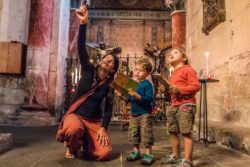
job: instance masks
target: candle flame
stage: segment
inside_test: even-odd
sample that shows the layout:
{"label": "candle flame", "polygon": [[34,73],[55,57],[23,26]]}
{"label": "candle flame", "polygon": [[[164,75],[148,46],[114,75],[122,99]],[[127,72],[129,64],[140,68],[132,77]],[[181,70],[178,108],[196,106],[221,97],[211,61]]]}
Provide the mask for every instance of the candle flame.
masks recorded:
{"label": "candle flame", "polygon": [[205,53],[206,58],[207,57],[209,56],[209,52],[207,50]]}

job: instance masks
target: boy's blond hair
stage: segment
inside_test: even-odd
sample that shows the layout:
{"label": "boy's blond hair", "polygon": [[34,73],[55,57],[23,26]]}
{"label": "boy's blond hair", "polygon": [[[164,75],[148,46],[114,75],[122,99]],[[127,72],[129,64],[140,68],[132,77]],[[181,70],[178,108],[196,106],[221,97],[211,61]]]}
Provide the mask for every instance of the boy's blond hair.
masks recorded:
{"label": "boy's blond hair", "polygon": [[143,58],[139,59],[136,63],[136,65],[140,65],[143,69],[149,73],[151,73],[153,69],[152,63],[151,62],[149,58]]}

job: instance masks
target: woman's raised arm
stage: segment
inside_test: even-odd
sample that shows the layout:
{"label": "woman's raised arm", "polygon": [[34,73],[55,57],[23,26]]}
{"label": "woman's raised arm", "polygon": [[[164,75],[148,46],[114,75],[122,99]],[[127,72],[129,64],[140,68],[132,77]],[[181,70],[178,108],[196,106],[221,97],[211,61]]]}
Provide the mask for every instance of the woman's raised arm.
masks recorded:
{"label": "woman's raised arm", "polygon": [[78,37],[78,41],[77,45],[78,51],[79,56],[81,65],[83,69],[87,69],[89,66],[90,65],[89,60],[89,56],[86,49],[86,26],[88,18],[88,12],[86,6],[83,4],[82,3],[80,7],[77,11],[76,9],[76,14],[80,21],[79,32]]}

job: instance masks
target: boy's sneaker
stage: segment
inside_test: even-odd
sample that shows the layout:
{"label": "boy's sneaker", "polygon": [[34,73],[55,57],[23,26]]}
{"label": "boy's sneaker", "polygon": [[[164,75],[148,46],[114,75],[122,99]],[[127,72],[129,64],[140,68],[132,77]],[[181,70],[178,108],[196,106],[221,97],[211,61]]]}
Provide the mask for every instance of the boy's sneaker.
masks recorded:
{"label": "boy's sneaker", "polygon": [[182,159],[180,160],[175,164],[171,166],[173,167],[194,167],[193,162],[192,161],[188,161],[184,159]]}
{"label": "boy's sneaker", "polygon": [[141,158],[140,153],[140,152],[135,151],[131,153],[126,159],[128,161],[135,161],[140,159]]}
{"label": "boy's sneaker", "polygon": [[152,164],[154,160],[153,159],[153,155],[151,154],[145,154],[144,158],[142,159],[141,164],[146,165],[151,165]]}
{"label": "boy's sneaker", "polygon": [[175,157],[175,155],[173,154],[169,154],[171,155],[167,155],[167,156],[162,158],[161,160],[161,164],[176,164],[180,159],[181,161],[181,157]]}

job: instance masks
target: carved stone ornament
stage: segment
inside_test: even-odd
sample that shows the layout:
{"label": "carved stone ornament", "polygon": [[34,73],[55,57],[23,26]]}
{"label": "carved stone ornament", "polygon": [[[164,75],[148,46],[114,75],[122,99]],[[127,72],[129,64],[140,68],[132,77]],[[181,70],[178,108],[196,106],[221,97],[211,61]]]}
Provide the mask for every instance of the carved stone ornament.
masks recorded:
{"label": "carved stone ornament", "polygon": [[152,3],[152,0],[143,0],[143,2],[144,6],[148,8],[148,9],[152,9],[154,7],[156,2],[154,0]]}
{"label": "carved stone ornament", "polygon": [[124,6],[131,6],[136,4],[138,0],[119,0],[120,3]]}
{"label": "carved stone ornament", "polygon": [[171,12],[173,12],[177,10],[185,10],[185,0],[165,0],[165,6],[171,10]]}
{"label": "carved stone ornament", "polygon": [[208,35],[210,31],[216,27],[217,25],[226,20],[226,19],[225,0],[202,0],[203,2],[203,25],[202,32]]}
{"label": "carved stone ornament", "polygon": [[111,7],[114,2],[114,0],[102,0],[102,4],[106,7]]}

